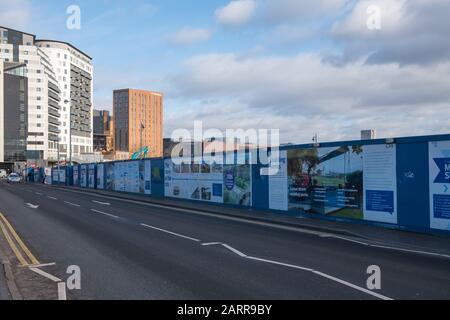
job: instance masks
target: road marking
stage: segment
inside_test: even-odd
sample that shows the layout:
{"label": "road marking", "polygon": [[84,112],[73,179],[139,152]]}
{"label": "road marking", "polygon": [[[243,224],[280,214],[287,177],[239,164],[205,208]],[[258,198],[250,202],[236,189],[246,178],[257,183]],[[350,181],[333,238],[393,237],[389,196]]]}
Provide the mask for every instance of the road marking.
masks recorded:
{"label": "road marking", "polygon": [[[119,198],[100,194],[95,194],[96,197],[140,205],[150,207],[166,209],[174,211],[183,212],[225,220],[238,222],[255,225],[263,226],[276,229],[289,231],[318,236],[324,238],[333,238],[340,239],[362,245],[383,248],[381,245],[371,245],[367,243],[343,237],[337,236],[331,233],[311,230],[300,227],[293,227],[280,225],[275,223],[258,221],[253,221],[248,219],[228,216],[218,213],[217,214],[193,210],[194,209],[186,209],[175,207],[168,205],[161,205],[135,200]],[[388,249],[406,252],[448,258],[450,258],[450,255],[420,251],[409,250],[397,247],[387,247],[384,249]],[[62,188],[59,189],[63,191],[81,194],[86,194],[86,192]]]}
{"label": "road marking", "polygon": [[249,259],[267,263],[278,265],[291,268],[297,269],[310,272],[315,271],[312,269],[295,265],[291,264],[284,263],[276,261],[265,259],[254,257],[250,257],[246,257]]}
{"label": "road marking", "polygon": [[348,282],[321,272],[319,271],[314,270],[313,273],[320,276],[342,284],[351,288],[355,289],[373,296],[382,300],[395,300],[393,299],[388,297],[367,289],[353,284]]}
{"label": "road marking", "polygon": [[47,196],[47,198],[54,200],[58,200],[59,199],[51,196]]}
{"label": "road marking", "polygon": [[34,267],[30,267],[29,269],[34,272],[54,282],[61,282],[62,280],[40,269]]}
{"label": "road marking", "polygon": [[450,258],[450,255],[443,254],[437,253],[429,252],[418,250],[402,248],[376,244],[366,243],[368,242],[359,241],[335,235],[323,235],[320,237],[325,238],[332,238],[339,239],[345,241],[359,244],[365,246],[390,250],[405,252],[410,253],[414,253],[418,254],[434,256],[446,258]]}
{"label": "road marking", "polygon": [[247,258],[248,256],[236,249],[226,244],[217,242],[212,242],[214,243],[205,243],[201,245],[203,246],[207,246],[220,245],[226,248],[236,254],[240,256],[240,257]]}
{"label": "road marking", "polygon": [[56,263],[52,262],[54,263],[49,263],[34,265],[29,265],[29,267],[38,268],[52,266],[56,265]]}
{"label": "road marking", "polygon": [[163,232],[169,234],[186,239],[197,242],[200,242],[200,240],[190,237],[180,234],[163,229],[152,226],[145,224],[141,223],[140,225],[144,227],[152,229]]}
{"label": "road marking", "polygon": [[[31,252],[18,235],[12,226],[3,214],[0,211],[0,217],[8,228],[18,244],[30,260],[32,264],[41,264]],[[25,264],[28,265],[28,263]]]}
{"label": "road marking", "polygon": [[111,217],[115,219],[120,219],[120,217],[104,212],[94,209],[91,209],[92,212],[100,214]]}
{"label": "road marking", "polygon": [[80,205],[78,204],[73,203],[66,201],[63,202],[67,204],[68,204],[68,205],[76,207],[80,207]]}
{"label": "road marking", "polygon": [[272,260],[264,259],[247,255],[236,249],[226,244],[218,242],[212,243],[206,243],[202,244],[203,246],[220,245],[226,248],[242,258],[246,259],[253,260],[265,263],[273,264],[286,267],[300,270],[312,273],[349,287],[375,297],[382,300],[393,300],[393,299],[383,295],[359,286],[353,284],[344,280],[338,278],[319,271],[313,269],[291,264],[284,263]]}
{"label": "road marking", "polygon": [[38,209],[39,207],[39,205],[34,205],[30,203],[26,203],[27,206],[32,209]]}
{"label": "road marking", "polygon": [[63,301],[67,300],[66,291],[66,283],[64,282],[59,282],[58,285],[58,300]]}
{"label": "road marking", "polygon": [[[35,266],[29,266],[29,270],[30,270],[52,281],[57,283],[58,295],[58,300],[67,300],[66,287],[66,283],[59,278],[42,270]],[[53,265],[51,264],[46,264],[49,265]],[[40,265],[43,266],[47,266],[45,265]]]}
{"label": "road marking", "polygon": [[[204,216],[211,217],[224,220],[233,221],[249,224],[263,226],[277,229],[290,231],[313,235],[319,236],[322,235],[328,235],[324,232],[310,230],[299,227],[286,226],[274,223],[268,222],[256,221],[243,218],[228,216],[218,213],[210,213],[196,210],[192,209],[186,209],[177,207],[173,207],[168,205],[162,205],[144,202],[137,200],[118,198],[111,196],[96,194],[95,197],[113,200],[122,202],[131,203],[143,206],[158,208],[187,213]],[[73,190],[64,188],[60,188],[61,192],[62,191],[86,195],[86,192],[82,191]]]}
{"label": "road marking", "polygon": [[102,205],[109,206],[112,204],[104,202],[103,202],[92,200],[92,202],[98,204]]}
{"label": "road marking", "polygon": [[43,194],[38,192],[35,192],[36,195],[43,196]]}
{"label": "road marking", "polygon": [[27,266],[28,264],[26,260],[24,258],[11,238],[4,225],[2,221],[0,221],[0,228],[2,231],[4,235],[4,236],[8,243],[10,247],[19,261],[22,267],[23,266]]}

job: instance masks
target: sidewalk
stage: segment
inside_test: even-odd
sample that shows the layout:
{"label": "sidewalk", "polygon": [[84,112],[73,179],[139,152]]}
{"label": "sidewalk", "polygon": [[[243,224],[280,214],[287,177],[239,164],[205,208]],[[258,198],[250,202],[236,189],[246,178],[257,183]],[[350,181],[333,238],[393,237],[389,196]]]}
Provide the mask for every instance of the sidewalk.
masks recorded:
{"label": "sidewalk", "polygon": [[280,214],[264,210],[227,207],[200,202],[196,202],[174,199],[168,199],[154,198],[146,196],[99,190],[95,190],[71,187],[58,187],[58,188],[85,192],[114,197],[121,199],[134,200],[154,204],[169,206],[175,208],[190,209],[198,211],[268,223],[273,223],[285,226],[306,229],[329,234],[367,244],[400,248],[406,250],[420,251],[450,256],[450,236],[441,235],[433,235],[423,234],[371,225],[318,219],[301,217],[295,217],[280,213]]}
{"label": "sidewalk", "polygon": [[[3,263],[6,259],[3,252],[1,246],[0,248],[0,300],[11,300],[11,296],[9,292],[8,285],[7,287],[6,272]],[[0,230],[0,237],[4,236],[3,235]]]}

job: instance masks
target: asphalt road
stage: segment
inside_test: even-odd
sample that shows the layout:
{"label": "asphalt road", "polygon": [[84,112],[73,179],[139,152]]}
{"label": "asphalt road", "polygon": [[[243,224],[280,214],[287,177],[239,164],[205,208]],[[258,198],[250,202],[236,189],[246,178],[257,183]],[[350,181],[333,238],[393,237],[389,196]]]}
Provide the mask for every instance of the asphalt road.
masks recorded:
{"label": "asphalt road", "polygon": [[[371,247],[339,239],[323,237],[320,233],[308,233],[285,230],[256,223],[228,220],[176,209],[115,199],[105,199],[98,195],[63,190],[36,184],[7,185],[0,182],[0,210],[8,219],[41,263],[55,262],[57,276],[67,279],[66,268],[70,265],[80,266],[82,274],[82,290],[68,292],[70,299],[385,299],[450,299],[450,259]],[[368,290],[366,284],[369,275],[365,272],[370,264],[381,267],[381,290]]]}

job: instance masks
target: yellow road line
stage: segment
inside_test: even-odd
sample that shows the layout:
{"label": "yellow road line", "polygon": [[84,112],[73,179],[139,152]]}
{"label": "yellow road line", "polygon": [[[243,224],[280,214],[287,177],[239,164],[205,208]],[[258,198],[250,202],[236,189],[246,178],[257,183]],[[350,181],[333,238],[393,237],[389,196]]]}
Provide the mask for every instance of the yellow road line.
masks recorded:
{"label": "yellow road line", "polygon": [[11,238],[9,234],[1,220],[0,221],[0,228],[2,231],[10,247],[16,256],[23,267],[28,266],[28,264],[26,260],[24,258]]}
{"label": "yellow road line", "polygon": [[12,226],[2,213],[0,211],[0,217],[4,222],[19,245],[22,248],[23,252],[27,255],[31,262],[31,264],[36,265],[41,264],[31,252],[18,235]]}

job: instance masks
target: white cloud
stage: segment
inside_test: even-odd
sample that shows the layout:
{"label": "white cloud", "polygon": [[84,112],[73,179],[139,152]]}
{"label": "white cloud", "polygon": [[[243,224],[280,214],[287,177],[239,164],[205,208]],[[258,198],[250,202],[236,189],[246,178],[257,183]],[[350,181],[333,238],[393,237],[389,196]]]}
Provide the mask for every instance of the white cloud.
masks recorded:
{"label": "white cloud", "polygon": [[256,8],[256,4],[255,0],[234,0],[227,5],[221,8],[216,11],[216,17],[219,23],[226,25],[233,26],[239,26],[249,22],[252,17],[254,13]]}
{"label": "white cloud", "polygon": [[212,34],[212,31],[208,29],[187,27],[183,29],[174,34],[170,37],[171,42],[178,44],[186,45],[190,45],[199,42],[205,41],[211,38]]}
{"label": "white cloud", "polygon": [[30,2],[27,0],[16,0],[12,1],[8,0],[0,0],[0,25],[7,27],[18,29],[26,29],[31,19],[31,14],[32,10]]}
{"label": "white cloud", "polygon": [[[357,138],[361,129],[374,128],[383,136],[427,134],[448,132],[450,125],[450,62],[432,66],[417,66],[413,65],[401,67],[397,64],[367,65],[362,59],[342,66],[337,66],[324,62],[321,56],[313,54],[304,54],[293,57],[277,57],[247,58],[233,54],[214,54],[194,57],[187,62],[185,72],[174,80],[178,96],[188,101],[216,99],[220,103],[211,103],[198,109],[193,106],[191,111],[173,116],[183,123],[199,119],[222,128],[241,126],[250,127],[281,128],[284,141],[301,142],[309,142],[314,133],[318,132],[322,139],[331,140]],[[210,109],[212,114],[204,113],[204,109]],[[217,114],[218,109],[221,113],[219,118]]]}
{"label": "white cloud", "polygon": [[[426,64],[450,60],[450,41],[448,41],[448,30],[450,30],[450,20],[447,15],[450,10],[450,1],[446,0],[359,0],[345,18],[335,23],[330,34],[345,47],[343,59],[347,61],[361,58],[363,56],[368,56],[369,63],[386,63],[395,62],[403,64]],[[370,30],[367,26],[367,8],[371,5],[377,5],[381,10],[381,30]]]}
{"label": "white cloud", "polygon": [[275,0],[277,1],[269,0],[261,0],[262,16],[263,20],[273,23],[285,23],[289,21],[293,21],[298,22],[300,18],[303,21],[319,18],[330,14],[337,15],[341,9],[343,9],[348,0]]}

